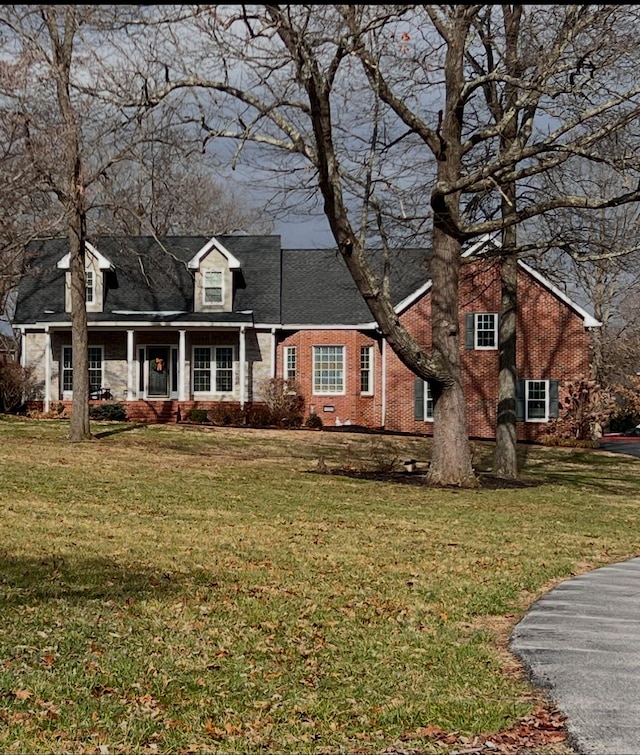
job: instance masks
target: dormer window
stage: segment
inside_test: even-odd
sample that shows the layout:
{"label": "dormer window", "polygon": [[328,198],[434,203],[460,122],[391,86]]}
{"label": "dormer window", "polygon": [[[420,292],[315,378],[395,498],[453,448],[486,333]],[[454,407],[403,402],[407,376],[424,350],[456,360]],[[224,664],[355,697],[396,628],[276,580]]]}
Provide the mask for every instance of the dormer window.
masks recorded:
{"label": "dormer window", "polygon": [[94,272],[88,269],[85,273],[85,281],[86,303],[90,304],[94,303],[95,295],[95,285]]}
{"label": "dormer window", "polygon": [[[114,269],[112,263],[105,257],[90,243],[86,241],[85,248],[85,300],[87,312],[102,312],[105,295],[105,272]],[[65,271],[65,312],[71,312],[71,285],[70,256],[68,252],[57,264],[57,268]]]}
{"label": "dormer window", "polygon": [[194,310],[200,312],[231,312],[233,308],[234,296],[234,271],[240,271],[240,262],[214,237],[202,247],[188,263],[188,269],[194,270]]}
{"label": "dormer window", "polygon": [[203,288],[203,304],[221,304],[223,301],[223,275],[222,271],[214,270],[208,270],[204,272],[203,279],[204,283]]}

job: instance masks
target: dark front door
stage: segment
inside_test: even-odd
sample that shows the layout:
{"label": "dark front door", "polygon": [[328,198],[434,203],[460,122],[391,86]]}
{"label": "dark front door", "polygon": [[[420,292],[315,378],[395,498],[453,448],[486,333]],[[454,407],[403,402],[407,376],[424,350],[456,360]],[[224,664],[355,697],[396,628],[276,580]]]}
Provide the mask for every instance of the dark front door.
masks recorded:
{"label": "dark front door", "polygon": [[147,395],[149,398],[160,397],[167,398],[169,394],[169,348],[162,346],[148,346],[147,351],[148,377],[147,390]]}

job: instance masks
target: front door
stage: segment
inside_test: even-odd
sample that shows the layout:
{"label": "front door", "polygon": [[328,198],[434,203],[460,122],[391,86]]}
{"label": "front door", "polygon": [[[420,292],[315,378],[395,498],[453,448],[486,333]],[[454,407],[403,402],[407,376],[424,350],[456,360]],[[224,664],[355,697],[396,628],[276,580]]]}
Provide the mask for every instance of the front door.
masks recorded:
{"label": "front door", "polygon": [[148,376],[147,381],[147,396],[150,398],[168,398],[169,394],[169,348],[165,346],[147,346],[147,353]]}

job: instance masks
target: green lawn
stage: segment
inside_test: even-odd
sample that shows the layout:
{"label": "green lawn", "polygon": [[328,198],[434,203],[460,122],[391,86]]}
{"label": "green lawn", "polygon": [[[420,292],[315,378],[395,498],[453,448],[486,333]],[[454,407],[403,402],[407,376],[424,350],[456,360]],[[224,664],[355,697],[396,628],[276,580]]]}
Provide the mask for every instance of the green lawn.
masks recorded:
{"label": "green lawn", "polygon": [[[392,747],[442,753],[447,747],[426,736],[437,728],[467,736],[509,727],[533,709],[536,698],[504,649],[508,632],[532,600],[563,577],[639,554],[640,461],[595,451],[524,447],[524,476],[540,485],[514,489],[440,490],[312,473],[321,458],[329,466],[376,466],[391,458],[429,460],[429,440],[331,432],[242,430],[180,426],[139,427],[93,423],[97,440],[75,445],[65,440],[65,422],[0,420],[0,752],[41,753],[221,753],[306,753],[379,752]],[[491,445],[476,444],[473,457],[479,469],[490,464]]]}

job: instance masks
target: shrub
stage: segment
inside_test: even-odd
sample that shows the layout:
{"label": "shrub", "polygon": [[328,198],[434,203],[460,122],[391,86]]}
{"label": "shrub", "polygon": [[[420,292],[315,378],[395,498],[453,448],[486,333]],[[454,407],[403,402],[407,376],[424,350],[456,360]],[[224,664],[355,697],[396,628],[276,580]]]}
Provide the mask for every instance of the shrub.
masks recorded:
{"label": "shrub", "polygon": [[225,402],[218,402],[208,410],[208,418],[211,423],[218,426],[242,426],[244,423],[244,412],[239,406],[232,404],[228,404]]}
{"label": "shrub", "polygon": [[323,429],[323,422],[320,416],[314,413],[309,415],[305,421],[305,426],[310,429]]}
{"label": "shrub", "polygon": [[264,381],[261,387],[261,392],[264,397],[264,402],[270,413],[268,424],[280,427],[300,427],[302,423],[302,415],[304,404],[304,399],[296,382],[292,380],[284,380],[280,378],[273,378]]}
{"label": "shrub", "polygon": [[245,410],[245,423],[249,426],[254,428],[267,427],[274,425],[272,412],[268,406],[260,404],[256,404],[248,407]]}
{"label": "shrub", "polygon": [[194,408],[189,409],[186,414],[186,420],[194,423],[201,424],[206,422],[208,418],[208,410],[203,408]]}
{"label": "shrub", "polygon": [[0,362],[0,411],[7,413],[15,412],[23,406],[24,401],[28,400],[34,393],[35,383],[33,376],[33,371],[29,368],[24,368],[17,362],[7,361],[9,362]]}
{"label": "shrub", "polygon": [[[563,387],[563,399],[560,405],[559,417],[549,423],[548,432],[549,436],[559,439],[569,439],[575,441],[591,441],[601,433],[601,429],[605,421],[610,415],[614,400],[611,392],[599,385],[594,381],[583,377],[576,380],[565,383]],[[565,442],[556,445],[567,445]],[[552,445],[551,441],[546,445]]]}
{"label": "shrub", "polygon": [[123,404],[116,402],[114,403],[104,403],[91,405],[89,409],[89,415],[91,419],[107,421],[127,421],[127,415],[126,410]]}

